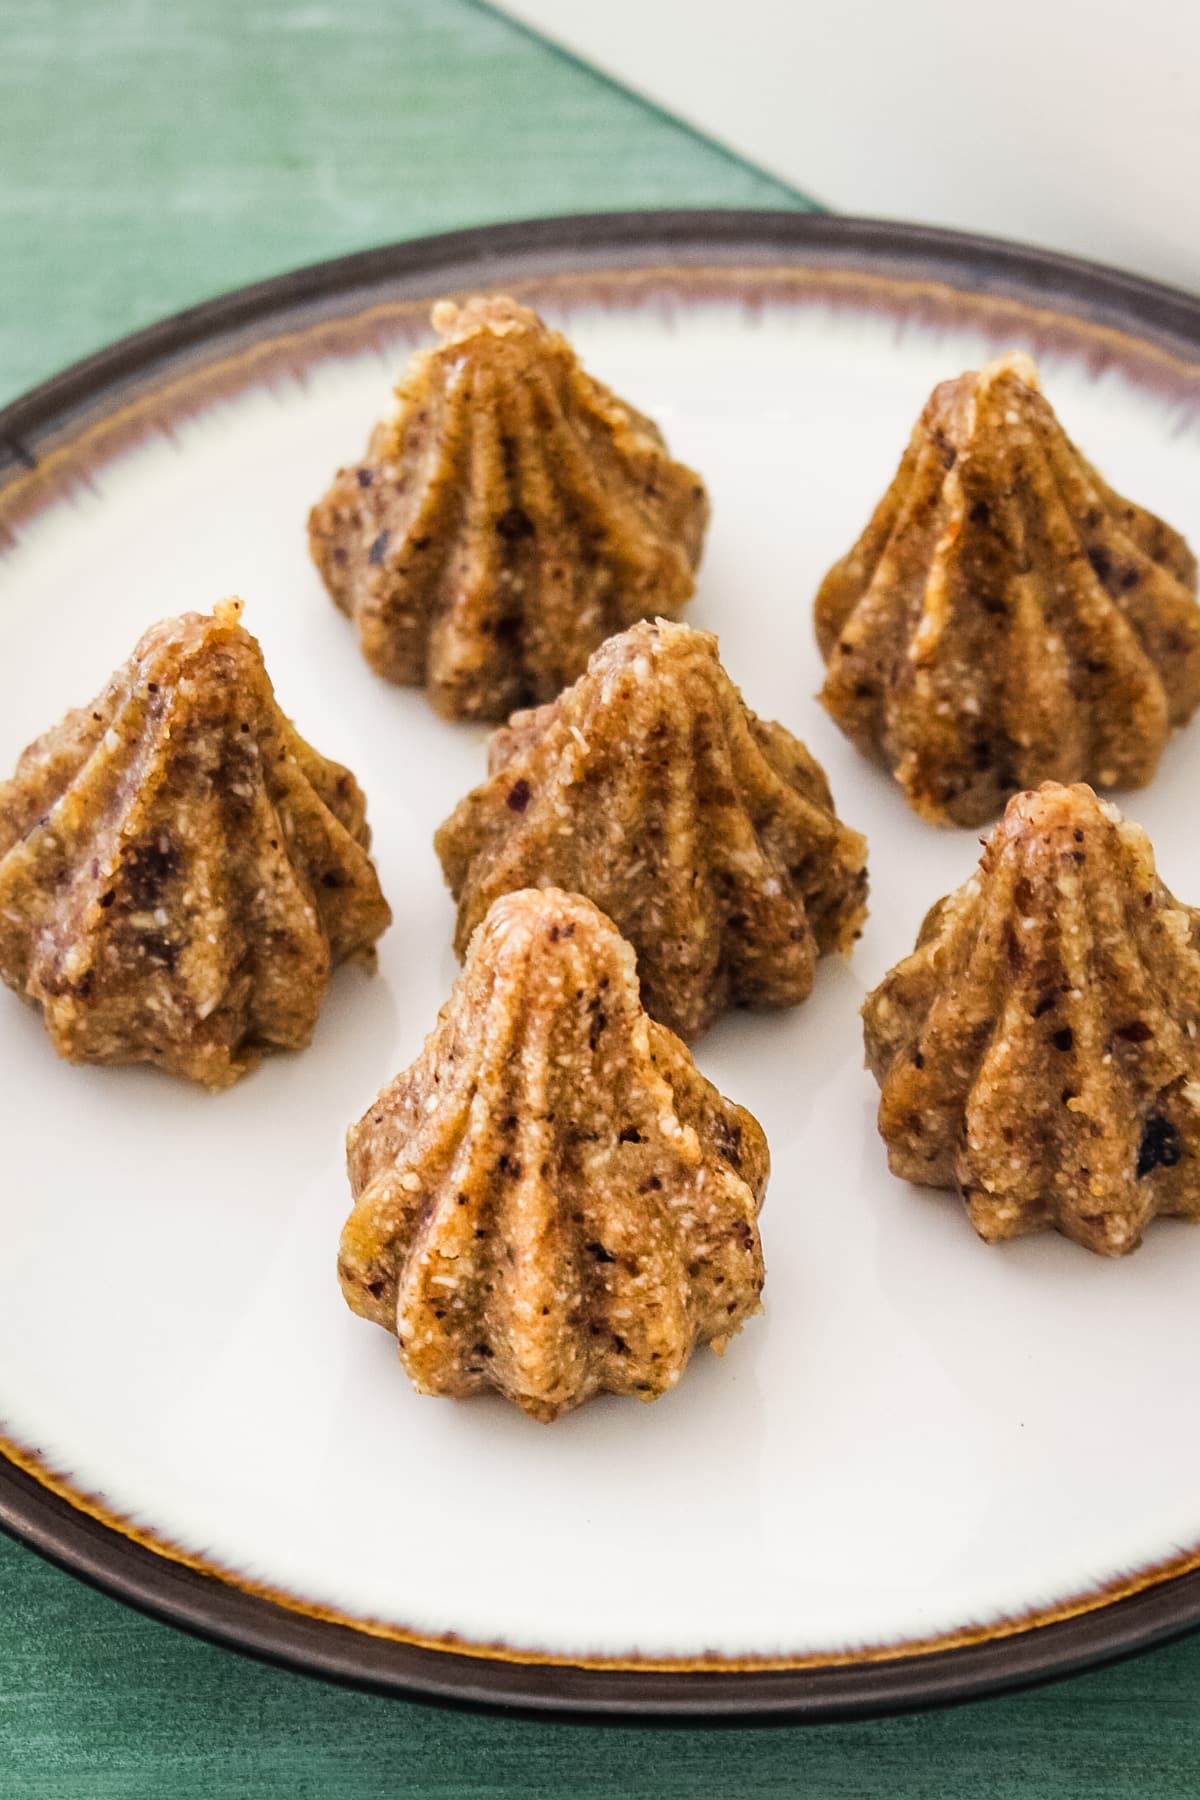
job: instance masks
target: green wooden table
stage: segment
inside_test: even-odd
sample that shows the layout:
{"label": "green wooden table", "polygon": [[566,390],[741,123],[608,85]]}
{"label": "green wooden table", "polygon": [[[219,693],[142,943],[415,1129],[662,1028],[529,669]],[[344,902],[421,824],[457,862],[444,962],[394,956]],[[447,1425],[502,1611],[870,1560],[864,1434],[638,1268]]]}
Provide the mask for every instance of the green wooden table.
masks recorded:
{"label": "green wooden table", "polygon": [[[333,254],[431,231],[523,215],[647,205],[803,206],[802,200],[466,0],[12,0],[0,0],[0,402],[117,335],[220,290]],[[1200,1639],[1028,1695],[907,1719],[840,1727],[705,1731],[596,1727],[477,1716],[369,1697],[261,1666],[146,1620],[0,1539],[0,1800],[221,1800],[280,1795],[295,1800],[389,1796],[866,1795],[1004,1800],[1009,1796],[1194,1796],[1200,1789]]]}

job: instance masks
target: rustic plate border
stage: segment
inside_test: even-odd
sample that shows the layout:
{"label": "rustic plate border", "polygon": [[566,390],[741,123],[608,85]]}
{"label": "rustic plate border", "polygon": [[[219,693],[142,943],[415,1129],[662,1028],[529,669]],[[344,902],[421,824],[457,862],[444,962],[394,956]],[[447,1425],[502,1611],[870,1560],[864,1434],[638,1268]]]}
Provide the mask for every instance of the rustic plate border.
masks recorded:
{"label": "rustic plate border", "polygon": [[[997,240],[879,221],[775,212],[701,211],[594,215],[497,225],[389,246],[315,265],[214,299],[120,340],[0,409],[0,492],[39,473],[56,451],[146,393],[256,343],[380,304],[561,273],[728,267],[809,269],[983,296],[1047,316],[1064,315],[1157,360],[1190,390],[1200,379],[1200,299],[1116,270]],[[482,1706],[527,1708],[554,1714],[705,1721],[826,1720],[893,1712],[978,1697],[1072,1672],[1148,1647],[1200,1625],[1200,1571],[1191,1555],[1135,1578],[1114,1596],[1083,1596],[1068,1616],[1009,1621],[912,1654],[877,1649],[793,1668],[592,1668],[526,1659],[497,1647],[425,1647],[277,1603],[160,1552],[6,1458],[0,1446],[0,1528],[97,1588],[205,1638],[296,1669],[379,1691]]]}

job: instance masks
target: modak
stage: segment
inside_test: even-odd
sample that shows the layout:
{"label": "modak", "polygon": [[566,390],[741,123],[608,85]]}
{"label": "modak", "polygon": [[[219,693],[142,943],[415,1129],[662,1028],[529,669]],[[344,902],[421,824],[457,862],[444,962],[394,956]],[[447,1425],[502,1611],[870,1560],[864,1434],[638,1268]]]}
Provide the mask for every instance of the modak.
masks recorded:
{"label": "modak", "polygon": [[701,478],[669,456],[659,428],[584,372],[566,339],[511,299],[495,296],[435,306],[432,321],[442,341],[413,358],[400,384],[394,416],[376,426],[362,463],[342,470],[309,519],[311,551],[332,598],[354,621],[364,657],[377,673],[397,683],[422,686],[443,716],[500,720],[515,708],[551,699],[583,671],[589,655],[606,637],[645,615],[674,616],[691,595],[709,510]]}
{"label": "modak", "polygon": [[492,737],[489,779],[464,799],[436,835],[436,847],[458,906],[456,947],[460,956],[496,895],[521,887],[549,885],[585,894],[607,913],[636,950],[644,1003],[651,1015],[685,1038],[696,1038],[727,1006],[792,1006],[809,996],[818,955],[850,948],[865,915],[866,841],[838,820],[823,772],[798,739],[751,714],[720,662],[716,637],[680,624],[641,622],[601,646],[578,682],[550,705],[519,715]]}
{"label": "modak", "polygon": [[1049,779],[1136,788],[1151,779],[1172,728],[1187,721],[1200,701],[1200,610],[1196,603],[1196,561],[1181,536],[1155,516],[1112,491],[1068,439],[1042,392],[1030,359],[1016,353],[937,387],[922,413],[894,480],[857,545],[827,575],[816,600],[816,632],[828,669],[821,699],[848,738],[894,773],[913,809],[935,824],[977,825],[996,815],[1011,794]]}
{"label": "modak", "polygon": [[415,1064],[387,1087],[349,1135],[349,1171],[356,1202],[342,1237],[338,1272],[352,1309],[396,1333],[402,1365],[420,1392],[457,1397],[495,1388],[536,1419],[550,1421],[602,1391],[652,1401],[675,1385],[699,1344],[720,1351],[758,1307],[764,1272],[756,1217],[769,1174],[766,1140],[752,1115],[725,1099],[700,1075],[682,1043],[641,1009],[633,952],[606,917],[579,895],[539,888],[500,897],[474,936],[462,975]]}
{"label": "modak", "polygon": [[913,953],[894,968],[864,1005],[867,1060],[882,1089],[879,1123],[893,1173],[911,1181],[960,1190],[974,1229],[990,1242],[1051,1228],[1104,1255],[1133,1251],[1154,1215],[1200,1216],[1200,913],[1175,901],[1158,877],[1146,834],[1085,786],[1047,785],[1011,800],[974,876],[930,911]]}
{"label": "modak", "polygon": [[24,751],[12,780],[0,786],[0,979],[38,1007],[57,1053],[70,1061],[107,1064],[148,1063],[219,1089],[238,1079],[270,1048],[301,1048],[309,1042],[335,963],[366,957],[391,920],[369,854],[364,799],[351,773],[312,750],[280,712],[257,642],[240,626],[241,602],[223,602],[211,616],[188,614],[152,627],[94,704],[72,713]]}

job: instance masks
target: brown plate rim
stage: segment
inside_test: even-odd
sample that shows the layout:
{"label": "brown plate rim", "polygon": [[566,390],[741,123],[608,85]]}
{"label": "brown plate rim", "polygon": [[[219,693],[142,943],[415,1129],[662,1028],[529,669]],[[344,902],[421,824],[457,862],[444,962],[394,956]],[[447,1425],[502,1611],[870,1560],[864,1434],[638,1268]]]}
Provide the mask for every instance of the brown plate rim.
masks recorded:
{"label": "brown plate rim", "polygon": [[[1006,241],[906,224],[816,214],[728,210],[581,215],[479,227],[387,246],[313,265],[212,299],[130,335],[65,370],[0,409],[0,490],[37,470],[44,455],[161,383],[261,338],[377,304],[541,275],[716,266],[811,268],[934,286],[1064,316],[1196,369],[1200,362],[1200,298],[1117,270]],[[86,1581],[151,1615],[272,1662],[373,1690],[476,1706],[530,1709],[555,1715],[693,1721],[824,1720],[898,1712],[973,1698],[1066,1674],[1143,1649],[1200,1625],[1200,1572],[1189,1555],[1135,1589],[1050,1621],[1005,1622],[1001,1633],[924,1649],[792,1668],[601,1668],[472,1653],[471,1645],[433,1647],[379,1635],[278,1603],[162,1553],[71,1499],[4,1454],[0,1442],[0,1528]]]}

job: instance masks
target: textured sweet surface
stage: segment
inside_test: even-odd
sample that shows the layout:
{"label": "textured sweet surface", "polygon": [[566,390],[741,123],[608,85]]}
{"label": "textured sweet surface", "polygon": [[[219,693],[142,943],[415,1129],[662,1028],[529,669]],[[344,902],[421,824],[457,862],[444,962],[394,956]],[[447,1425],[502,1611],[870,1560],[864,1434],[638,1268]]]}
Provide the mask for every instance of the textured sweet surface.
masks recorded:
{"label": "textured sweet surface", "polygon": [[581,673],[592,650],[609,635],[648,613],[674,615],[691,594],[709,508],[700,477],[669,457],[658,427],[585,373],[566,339],[503,295],[436,305],[432,319],[442,341],[412,358],[397,391],[395,415],[376,426],[362,464],[342,470],[309,519],[312,553],[333,599],[355,622],[364,656],[378,673],[397,683],[425,686],[436,709],[447,716],[502,719],[516,707],[550,699]]}
{"label": "textured sweet surface", "polygon": [[1049,779],[1137,787],[1151,779],[1171,728],[1188,720],[1200,699],[1200,609],[1196,604],[1196,561],[1182,538],[1154,515],[1113,492],[1068,440],[1041,391],[1030,359],[1012,354],[934,389],[897,472],[858,544],[827,574],[816,599],[816,631],[828,670],[821,700],[858,747],[892,770],[914,809],[935,823],[979,824],[993,816],[1011,793]]}
{"label": "textured sweet surface", "polygon": [[758,1306],[764,1271],[756,1220],[768,1173],[766,1139],[750,1113],[726,1100],[700,1075],[681,1041],[649,1018],[640,1004],[633,953],[607,918],[579,895],[537,888],[500,897],[473,939],[464,970],[417,1062],[385,1090],[349,1136],[349,1171],[357,1203],[343,1234],[338,1272],[351,1307],[397,1333],[402,1363],[419,1390],[459,1396],[494,1387],[536,1418],[549,1421],[602,1390],[652,1401],[675,1385],[698,1344],[721,1350]]}
{"label": "textured sweet surface", "polygon": [[972,879],[931,909],[913,954],[892,971],[864,1005],[867,1058],[882,1088],[879,1122],[893,1172],[912,1181],[960,1189],[975,1229],[991,1242],[1050,1227],[1104,1255],[1132,1251],[1155,1214],[1200,1217],[1200,914],[1178,904],[1160,882],[1147,836],[1085,786],[1048,785],[1012,799]]}
{"label": "textured sweet surface", "polygon": [[238,1079],[270,1048],[302,1048],[311,1036],[334,964],[367,953],[391,920],[369,856],[364,798],[349,771],[315,753],[279,711],[257,642],[239,625],[240,602],[223,602],[212,616],[191,614],[153,626],[92,706],[75,711],[23,752],[12,780],[0,786],[0,978],[41,1009],[47,1033],[60,1056],[83,1063],[149,1063],[216,1088]]}
{"label": "textured sweet surface", "polygon": [[818,955],[851,947],[866,911],[866,842],[837,819],[823,772],[801,743],[781,726],[755,718],[722,668],[714,635],[662,622],[638,624],[596,651],[584,676],[556,702],[515,718],[492,736],[489,780],[467,796],[438,832],[436,846],[458,907],[456,946],[460,955],[496,895],[527,885],[552,885],[586,894],[612,918],[637,951],[644,1002],[652,1015],[685,1037],[697,1036],[728,1005],[792,1005],[808,997]]}

